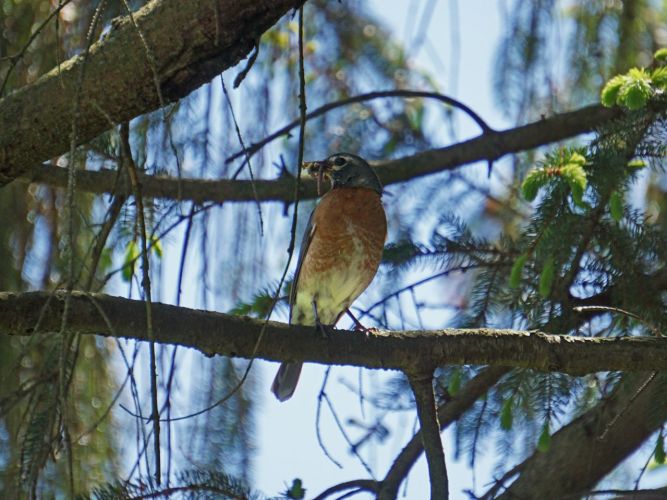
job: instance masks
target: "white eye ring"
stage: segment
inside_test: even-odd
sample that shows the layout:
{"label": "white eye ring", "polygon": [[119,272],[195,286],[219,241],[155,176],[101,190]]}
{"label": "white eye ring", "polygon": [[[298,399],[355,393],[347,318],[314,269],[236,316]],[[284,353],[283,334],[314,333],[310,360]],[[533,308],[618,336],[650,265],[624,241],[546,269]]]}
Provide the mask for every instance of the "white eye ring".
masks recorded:
{"label": "white eye ring", "polygon": [[345,158],[341,156],[338,156],[334,158],[333,163],[334,166],[339,168],[344,166],[348,163],[346,158]]}

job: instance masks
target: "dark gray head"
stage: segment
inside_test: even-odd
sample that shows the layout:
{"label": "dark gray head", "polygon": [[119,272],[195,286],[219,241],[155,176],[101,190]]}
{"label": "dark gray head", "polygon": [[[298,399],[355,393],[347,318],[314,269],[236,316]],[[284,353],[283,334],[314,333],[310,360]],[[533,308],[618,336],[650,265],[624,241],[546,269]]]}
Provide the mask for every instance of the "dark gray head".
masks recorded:
{"label": "dark gray head", "polygon": [[343,187],[362,187],[371,189],[382,195],[382,186],[376,173],[364,159],[356,155],[348,153],[337,153],[324,160],[314,162],[304,163],[304,167],[313,175],[317,175],[320,173],[330,179],[332,183],[332,189]]}

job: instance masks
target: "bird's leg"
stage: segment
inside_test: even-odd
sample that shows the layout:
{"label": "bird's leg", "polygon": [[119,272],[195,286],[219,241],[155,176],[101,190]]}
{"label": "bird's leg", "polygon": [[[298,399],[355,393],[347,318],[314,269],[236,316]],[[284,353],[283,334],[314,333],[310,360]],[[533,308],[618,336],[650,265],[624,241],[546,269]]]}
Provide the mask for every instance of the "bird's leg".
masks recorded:
{"label": "bird's leg", "polygon": [[353,321],[355,325],[355,331],[361,331],[368,335],[370,334],[371,330],[363,325],[354,315],[349,308],[346,308],[345,312]]}
{"label": "bird's leg", "polygon": [[325,338],[329,338],[331,336],[330,335],[325,326],[321,323],[318,312],[316,299],[313,299],[312,303],[315,320],[316,326],[316,330],[319,330]]}

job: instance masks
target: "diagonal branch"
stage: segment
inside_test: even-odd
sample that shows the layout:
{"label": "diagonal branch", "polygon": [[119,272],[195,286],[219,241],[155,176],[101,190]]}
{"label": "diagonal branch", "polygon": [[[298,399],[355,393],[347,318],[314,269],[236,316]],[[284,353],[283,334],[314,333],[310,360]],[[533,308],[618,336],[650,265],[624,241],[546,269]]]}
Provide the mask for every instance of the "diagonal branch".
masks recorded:
{"label": "diagonal branch", "polygon": [[[263,339],[256,351],[256,357],[274,361],[300,361],[358,366],[376,369],[399,369],[410,372],[430,366],[471,364],[520,367],[546,371],[555,371],[578,375],[600,371],[616,371],[639,372],[667,370],[667,339],[642,337],[608,338],[592,338],[556,335],[546,333],[491,329],[449,329],[429,331],[382,331],[368,336],[362,332],[335,331],[329,338],[323,338],[308,327],[269,322]],[[152,305],[155,342],[180,345],[196,349],[208,355],[252,358],[264,321],[156,303]],[[74,293],[71,298],[67,327],[78,333],[110,336],[107,326],[97,309],[98,304],[114,324],[114,335],[146,341],[145,304],[141,301],[99,294],[94,295],[96,305],[87,294]],[[9,335],[30,335],[43,310],[39,332],[58,332],[65,293],[28,292],[17,294],[0,292],[0,331]]]}
{"label": "diagonal branch", "polygon": [[[187,95],[226,69],[235,65],[250,52],[261,35],[291,9],[299,7],[305,0],[200,0],[185,2],[177,0],[153,0],[133,14],[132,20],[127,16],[115,19],[109,32],[91,47],[86,63],[86,79],[81,90],[81,106],[77,121],[79,144],[89,141],[109,128],[109,122],[120,123],[157,109],[162,105],[155,84],[155,69],[164,103],[172,102]],[[63,128],[72,121],[71,105],[77,90],[76,79],[84,58],[75,56],[39,79],[0,100],[0,181],[6,183],[23,174],[36,164],[68,151],[69,136]],[[146,46],[151,49],[151,64],[147,63]],[[135,23],[141,30],[144,46],[137,33]]]}
{"label": "diagonal branch", "polygon": [[[621,116],[621,109],[590,106],[574,111],[561,114],[522,126],[501,131],[488,131],[472,139],[443,148],[435,149],[394,160],[372,162],[385,186],[440,172],[454,169],[460,166],[478,161],[492,162],[508,154],[527,150],[589,132]],[[145,197],[164,198],[193,201],[197,203],[211,202],[272,201],[292,202],[294,197],[294,179],[287,175],[277,180],[257,180],[253,182],[242,180],[217,180],[183,179],[169,177],[143,175],[140,179]],[[119,191],[114,171],[77,171],[77,186],[79,190],[100,194],[110,192],[115,189],[118,194],[131,195],[131,186],[125,186],[125,191]],[[66,186],[66,169],[43,165],[36,165],[20,174],[18,178],[25,182],[35,182],[58,186]],[[300,199],[315,198],[317,193],[314,180],[303,180],[300,192]],[[0,121],[1,125],[2,104],[0,101]],[[2,132],[0,132],[0,147],[2,144]]]}
{"label": "diagonal branch", "polygon": [[647,374],[633,374],[626,377],[609,397],[564,427],[552,436],[550,448],[546,453],[537,451],[520,465],[521,474],[499,498],[507,499],[524,498],[580,498],[585,496],[599,481],[642,444],[652,434],[657,431],[667,418],[667,406],[664,402],[665,375],[661,376],[638,395],[632,404],[628,405],[628,400],[636,394],[647,378]]}

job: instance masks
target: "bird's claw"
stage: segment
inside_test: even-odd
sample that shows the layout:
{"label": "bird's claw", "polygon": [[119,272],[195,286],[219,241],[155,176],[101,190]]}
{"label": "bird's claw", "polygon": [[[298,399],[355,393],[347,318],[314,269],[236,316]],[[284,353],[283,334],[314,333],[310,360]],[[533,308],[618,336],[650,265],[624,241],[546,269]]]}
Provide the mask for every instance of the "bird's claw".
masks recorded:
{"label": "bird's claw", "polygon": [[321,332],[322,336],[327,339],[331,339],[331,334],[330,327],[326,325],[325,325],[318,320],[316,322],[316,331],[317,331]]}

